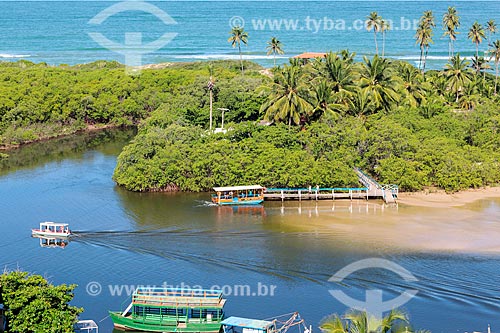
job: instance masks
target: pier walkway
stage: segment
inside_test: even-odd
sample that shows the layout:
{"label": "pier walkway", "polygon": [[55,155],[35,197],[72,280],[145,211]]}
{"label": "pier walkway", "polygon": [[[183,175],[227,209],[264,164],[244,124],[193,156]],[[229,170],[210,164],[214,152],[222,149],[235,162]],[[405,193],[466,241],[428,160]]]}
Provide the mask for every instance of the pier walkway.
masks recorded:
{"label": "pier walkway", "polygon": [[322,188],[318,187],[306,188],[267,188],[264,194],[264,198],[267,200],[279,200],[283,201],[288,200],[313,200],[360,199],[378,199],[382,198],[386,203],[396,203],[398,191],[397,185],[382,185],[356,167],[355,171],[358,176],[360,183],[365,187],[353,188]]}

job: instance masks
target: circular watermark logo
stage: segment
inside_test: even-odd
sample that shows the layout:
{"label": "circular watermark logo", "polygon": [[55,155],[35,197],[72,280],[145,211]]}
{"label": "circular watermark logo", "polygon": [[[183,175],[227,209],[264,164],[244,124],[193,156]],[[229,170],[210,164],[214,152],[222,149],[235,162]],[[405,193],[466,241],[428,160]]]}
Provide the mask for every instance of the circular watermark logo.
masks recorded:
{"label": "circular watermark logo", "polygon": [[238,27],[243,28],[244,28],[245,24],[245,20],[240,16],[234,16],[230,18],[229,22],[229,26],[232,28]]}
{"label": "circular watermark logo", "polygon": [[88,295],[92,296],[96,296],[100,295],[101,291],[102,291],[102,287],[100,283],[95,281],[92,281],[88,283],[86,287],[86,292],[87,290]]}
{"label": "circular watermark logo", "polygon": [[[345,305],[356,310],[365,311],[378,319],[382,318],[383,313],[404,305],[414,297],[418,292],[418,290],[410,289],[405,290],[397,297],[387,301],[383,301],[383,290],[365,290],[365,300],[358,300],[349,296],[340,290],[329,290],[330,294]],[[342,281],[351,274],[360,270],[378,268],[388,270],[400,276],[404,281],[411,282],[419,281],[413,274],[401,266],[389,260],[378,258],[369,258],[358,261],[346,266],[333,275],[328,281],[338,283]]]}
{"label": "circular watermark logo", "polygon": [[[128,74],[137,74],[138,72],[133,70],[142,65],[142,57],[144,54],[151,53],[163,47],[172,41],[178,34],[166,32],[161,37],[154,41],[146,44],[142,44],[142,33],[138,32],[124,31],[125,39],[124,44],[120,44],[107,38],[103,34],[96,32],[92,32],[88,33],[92,39],[104,48],[122,55],[125,57],[126,70]],[[87,24],[100,25],[110,17],[117,14],[127,11],[138,11],[152,14],[160,20],[166,25],[178,24],[168,13],[158,7],[150,3],[143,1],[128,0],[114,4],[108,7],[89,20]]]}

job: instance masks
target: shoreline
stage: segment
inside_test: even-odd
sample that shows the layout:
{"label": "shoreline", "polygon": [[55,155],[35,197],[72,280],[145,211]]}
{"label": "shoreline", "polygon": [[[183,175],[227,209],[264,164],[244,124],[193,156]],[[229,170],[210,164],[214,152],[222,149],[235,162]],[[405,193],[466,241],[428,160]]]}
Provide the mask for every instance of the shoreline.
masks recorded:
{"label": "shoreline", "polygon": [[28,145],[35,143],[47,141],[54,139],[61,138],[81,133],[90,133],[102,130],[122,127],[125,125],[105,124],[96,126],[96,125],[87,124],[85,128],[78,129],[74,131],[64,132],[65,133],[60,133],[56,135],[40,137],[35,140],[28,141],[18,144],[14,144],[0,145],[0,152],[8,152],[22,147]]}
{"label": "shoreline", "polygon": [[492,198],[500,198],[500,187],[484,187],[486,188],[474,189],[469,189],[453,193],[447,193],[443,190],[438,190],[414,192],[400,192],[398,195],[398,204],[403,204],[408,206],[412,206],[432,208],[445,208],[458,207],[473,203],[476,201]]}

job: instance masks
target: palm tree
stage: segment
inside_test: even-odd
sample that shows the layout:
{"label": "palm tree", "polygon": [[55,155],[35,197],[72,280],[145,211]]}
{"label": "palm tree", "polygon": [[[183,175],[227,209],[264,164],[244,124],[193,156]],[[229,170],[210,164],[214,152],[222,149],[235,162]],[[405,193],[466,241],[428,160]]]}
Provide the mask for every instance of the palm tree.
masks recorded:
{"label": "palm tree", "polygon": [[327,114],[337,116],[337,111],[342,109],[342,105],[334,103],[334,97],[332,91],[331,85],[328,81],[324,79],[320,79],[318,83],[315,83],[312,92],[313,94],[311,103],[314,107],[310,119],[315,120],[319,119],[322,115]]}
{"label": "palm tree", "polygon": [[322,64],[323,64],[320,69],[321,72],[320,75],[332,83],[332,89],[336,94],[344,90],[348,90],[352,87],[353,83],[353,77],[352,64],[350,56],[348,53],[343,55],[342,58],[337,54],[331,52],[326,55],[325,60]]}
{"label": "palm tree", "polygon": [[398,76],[402,82],[402,89],[405,96],[404,100],[408,105],[412,107],[416,107],[420,105],[425,101],[427,92],[430,88],[429,83],[425,82],[424,78],[420,72],[413,66],[405,62],[401,62],[398,66]]}
{"label": "palm tree", "polygon": [[366,29],[369,31],[373,30],[374,32],[374,36],[376,51],[377,56],[378,54],[377,34],[381,29],[381,22],[382,18],[379,16],[377,12],[371,12],[366,21]]}
{"label": "palm tree", "polygon": [[276,37],[272,37],[270,41],[267,42],[268,46],[265,48],[269,51],[267,51],[267,55],[273,54],[274,58],[274,67],[276,67],[276,54],[284,54],[283,48],[282,50],[283,45]]}
{"label": "palm tree", "polygon": [[231,44],[233,48],[237,46],[239,51],[241,68],[242,74],[243,72],[243,65],[241,49],[241,43],[247,45],[248,39],[248,33],[243,29],[245,28],[238,26],[236,26],[232,28],[230,32],[231,36],[229,37],[228,42],[231,43]]}
{"label": "palm tree", "polygon": [[433,42],[432,38],[433,34],[433,29],[436,25],[434,20],[434,16],[432,11],[425,11],[421,17],[418,25],[415,37],[416,39],[416,44],[418,44],[420,48],[420,58],[419,67],[424,75],[425,73],[426,60],[430,46]]}
{"label": "palm tree", "polygon": [[379,109],[389,110],[391,105],[398,99],[398,95],[396,91],[396,81],[393,77],[389,67],[389,63],[387,59],[378,57],[376,54],[371,60],[365,57],[360,73],[359,87],[368,92],[370,95],[375,107]]}
{"label": "palm tree", "polygon": [[447,89],[455,95],[455,102],[458,103],[459,101],[460,93],[464,90],[466,85],[471,81],[470,73],[467,67],[469,63],[465,58],[461,58],[459,53],[450,59],[450,63],[446,64],[446,68],[444,74],[447,80]]}
{"label": "palm tree", "polygon": [[427,26],[432,27],[430,28],[436,27],[434,15],[431,9],[427,11],[424,11],[422,16],[421,19]]}
{"label": "palm tree", "polygon": [[349,310],[344,316],[346,323],[344,324],[341,318],[337,315],[330,316],[320,324],[320,329],[325,333],[387,333],[396,333],[401,326],[397,325],[402,322],[404,323],[408,323],[408,316],[403,312],[401,310],[393,309],[390,313],[382,318],[377,318],[365,311]]}
{"label": "palm tree", "polygon": [[385,38],[386,32],[390,30],[390,26],[389,22],[384,19],[381,19],[380,30],[382,34],[383,43],[382,44],[382,57],[386,56],[385,55]]}
{"label": "palm tree", "polygon": [[[475,45],[476,43],[476,58],[480,57],[479,56],[479,45],[485,37],[485,32],[482,26],[476,20],[472,26],[469,31],[468,33],[468,37]],[[477,69],[477,73],[479,73],[479,69]]]}
{"label": "palm tree", "polygon": [[494,20],[492,19],[491,19],[487,22],[486,27],[487,32],[488,30],[488,36],[487,43],[488,41],[488,46],[492,46],[491,41],[491,35],[496,33],[497,31],[497,26]]}
{"label": "palm tree", "polygon": [[356,87],[353,92],[349,97],[347,101],[346,112],[347,114],[360,117],[373,113],[375,109],[373,103],[372,103],[370,94],[367,90]]}
{"label": "palm tree", "polygon": [[301,117],[305,116],[311,113],[313,107],[305,98],[307,91],[303,83],[301,76],[302,67],[285,65],[281,71],[275,75],[273,84],[269,87],[270,92],[268,96],[268,100],[261,106],[261,112],[265,114],[264,118],[267,120],[284,121],[288,122],[289,129],[292,123],[299,125]]}
{"label": "palm tree", "polygon": [[492,47],[493,47],[490,51],[491,55],[494,59],[495,67],[495,78],[494,93],[496,96],[497,92],[497,85],[499,72],[500,54],[500,40],[496,40],[493,44]]}
{"label": "palm tree", "polygon": [[209,80],[207,84],[207,89],[209,90],[210,98],[210,113],[209,117],[210,119],[210,123],[209,128],[211,132],[212,130],[213,108],[213,90],[215,86],[215,81],[213,77],[213,64],[209,64],[208,68],[209,70],[210,75]]}
{"label": "palm tree", "polygon": [[455,7],[448,7],[448,11],[444,14],[443,19],[443,29],[445,30],[444,35],[449,37],[449,58],[453,57],[454,53],[454,42],[457,38],[456,34],[460,33],[456,31],[460,25],[460,20]]}

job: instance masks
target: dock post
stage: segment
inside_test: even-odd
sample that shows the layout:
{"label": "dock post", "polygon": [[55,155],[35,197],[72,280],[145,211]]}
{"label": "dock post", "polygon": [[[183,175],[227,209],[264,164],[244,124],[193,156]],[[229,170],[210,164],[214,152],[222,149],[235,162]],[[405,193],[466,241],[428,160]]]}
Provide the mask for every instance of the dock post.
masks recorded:
{"label": "dock post", "polygon": [[316,196],[315,194],[316,198],[316,202],[318,199],[319,189],[316,189]]}
{"label": "dock post", "polygon": [[352,189],[349,189],[350,200],[352,201]]}
{"label": "dock post", "polygon": [[368,202],[369,198],[369,190],[370,189],[366,188],[366,199]]}
{"label": "dock post", "polygon": [[284,200],[284,192],[285,191],[281,190],[281,195],[282,203]]}
{"label": "dock post", "polygon": [[299,201],[301,201],[301,190],[298,190]]}
{"label": "dock post", "polygon": [[335,200],[335,196],[334,189],[332,189],[332,200],[334,201]]}

